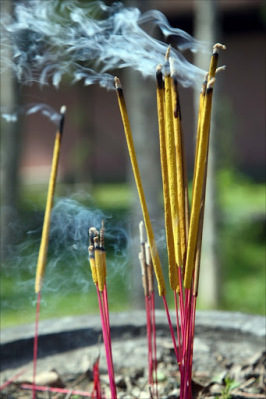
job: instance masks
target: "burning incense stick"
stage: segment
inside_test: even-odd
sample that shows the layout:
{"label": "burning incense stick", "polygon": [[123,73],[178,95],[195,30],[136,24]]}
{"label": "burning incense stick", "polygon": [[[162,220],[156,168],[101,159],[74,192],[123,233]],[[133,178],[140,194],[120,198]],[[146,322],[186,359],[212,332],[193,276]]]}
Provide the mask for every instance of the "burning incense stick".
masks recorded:
{"label": "burning incense stick", "polygon": [[61,117],[58,130],[55,139],[54,148],[50,178],[48,190],[46,206],[43,226],[41,242],[39,251],[39,255],[37,265],[35,285],[35,292],[38,293],[40,292],[46,265],[47,253],[49,238],[50,223],[50,219],[53,203],[56,181],[58,165],[63,130],[66,107],[62,106],[60,111]]}
{"label": "burning incense stick", "polygon": [[189,289],[191,286],[192,275],[194,268],[195,251],[196,247],[199,218],[201,200],[202,198],[206,158],[208,149],[210,126],[211,111],[213,87],[215,80],[213,77],[208,83],[206,93],[203,111],[201,130],[201,135],[199,143],[198,152],[197,163],[195,166],[195,178],[193,195],[191,212],[191,216],[189,234],[188,242],[187,259],[184,282],[185,288]]}
{"label": "burning incense stick", "polygon": [[134,145],[127,110],[122,88],[119,78],[115,78],[115,85],[117,93],[118,101],[120,110],[125,133],[130,157],[133,171],[139,196],[143,214],[145,225],[150,246],[152,259],[158,285],[158,290],[160,296],[164,295],[166,291],[165,283],[163,275],[159,256],[156,244],[148,211],[138,166]]}
{"label": "burning incense stick", "polygon": [[215,80],[214,76],[217,68],[218,60],[218,50],[227,48],[223,45],[218,43],[213,48],[213,53],[211,59],[208,78],[206,93],[204,97],[204,102],[202,114],[202,122],[200,122],[200,132],[197,154],[197,158],[195,163],[194,182],[192,201],[191,218],[191,223],[189,233],[186,268],[184,285],[188,290],[191,285],[192,274],[194,269],[194,263],[197,239],[200,210],[200,204],[202,199],[205,170],[207,159],[208,148],[209,142],[210,124],[212,100],[213,86]]}
{"label": "burning incense stick", "polygon": [[[163,66],[159,65],[156,70],[157,90],[157,104],[158,122],[159,132],[160,150],[161,170],[163,189],[164,207],[165,227],[167,247],[168,259],[169,265],[169,270],[173,271],[176,266],[175,253],[175,246],[173,232],[171,213],[168,173],[166,144],[165,129],[164,94],[164,85],[162,71],[162,67]],[[176,289],[175,281],[172,289]],[[169,280],[173,280],[170,277],[169,275]]]}
{"label": "burning incense stick", "polygon": [[165,69],[165,121],[166,143],[167,166],[169,185],[170,204],[171,212],[172,224],[175,247],[175,255],[176,263],[173,268],[169,263],[169,275],[170,285],[173,290],[176,290],[178,286],[178,277],[177,266],[181,266],[181,255],[179,235],[178,216],[178,208],[177,185],[177,176],[176,159],[175,148],[174,133],[172,111],[172,102],[171,85],[170,66],[169,59],[170,47],[169,47],[166,54]]}
{"label": "burning incense stick", "polygon": [[173,126],[175,142],[176,152],[176,159],[177,181],[178,210],[179,222],[179,230],[181,253],[181,261],[182,267],[185,263],[186,247],[187,246],[186,237],[186,227],[185,192],[185,187],[187,187],[187,182],[185,182],[184,169],[185,169],[184,160],[184,150],[183,135],[181,121],[181,110],[179,98],[178,85],[177,77],[172,63],[170,62],[171,69],[172,83],[172,102]]}
{"label": "burning incense stick", "polygon": [[112,398],[116,399],[117,396],[115,383],[113,363],[110,330],[109,313],[106,280],[106,257],[104,245],[104,222],[102,222],[102,226],[99,232],[96,228],[92,227],[89,230],[89,259],[92,273],[92,277],[96,287],[99,308],[101,320],[104,343],[108,370],[109,380]]}

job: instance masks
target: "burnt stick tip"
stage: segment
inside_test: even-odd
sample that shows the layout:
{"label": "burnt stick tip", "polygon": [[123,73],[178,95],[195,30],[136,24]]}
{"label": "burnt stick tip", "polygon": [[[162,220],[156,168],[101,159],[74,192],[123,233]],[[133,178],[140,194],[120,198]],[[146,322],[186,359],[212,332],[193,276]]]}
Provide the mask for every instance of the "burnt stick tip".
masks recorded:
{"label": "burnt stick tip", "polygon": [[64,104],[60,109],[60,114],[63,115],[64,115],[66,111],[66,107]]}
{"label": "burnt stick tip", "polygon": [[162,73],[162,64],[158,64],[156,68],[156,73]]}
{"label": "burnt stick tip", "polygon": [[171,48],[171,44],[169,44],[169,45],[166,52],[165,57],[165,61],[169,61],[170,54]]}
{"label": "burnt stick tip", "polygon": [[118,89],[122,89],[122,86],[119,78],[117,77],[115,77],[114,80],[115,84],[115,88]]}
{"label": "burnt stick tip", "polygon": [[213,53],[218,53],[220,49],[222,50],[226,50],[226,46],[220,43],[216,43],[213,47]]}
{"label": "burnt stick tip", "polygon": [[216,74],[222,71],[226,70],[226,65],[225,65],[218,67],[216,70]]}
{"label": "burnt stick tip", "polygon": [[216,79],[215,78],[211,78],[209,82],[208,81],[207,90],[214,88],[213,87]]}
{"label": "burnt stick tip", "polygon": [[64,121],[65,117],[66,107],[67,106],[63,105],[60,110],[60,115],[59,130],[60,135],[62,135],[64,126]]}

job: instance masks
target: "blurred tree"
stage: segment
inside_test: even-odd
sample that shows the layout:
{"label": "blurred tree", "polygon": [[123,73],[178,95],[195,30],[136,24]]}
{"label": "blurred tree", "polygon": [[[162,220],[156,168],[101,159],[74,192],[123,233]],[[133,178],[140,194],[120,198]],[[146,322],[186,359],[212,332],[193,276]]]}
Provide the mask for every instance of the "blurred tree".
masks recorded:
{"label": "blurred tree", "polygon": [[[20,150],[20,137],[21,127],[19,122],[6,122],[1,117],[1,223],[0,227],[1,231],[1,261],[5,258],[11,245],[14,241],[15,237],[15,228],[18,215],[17,214],[18,205],[19,187],[18,170]],[[16,83],[11,69],[5,65],[1,65],[4,71],[1,75],[0,80],[1,85],[0,89],[1,105],[7,112],[11,112],[18,101],[19,93],[18,85]],[[12,12],[12,1],[3,1],[1,5],[1,12],[11,14]],[[1,58],[1,64],[5,58],[11,57],[11,47],[3,47],[3,51],[8,52],[7,56]]]}
{"label": "blurred tree", "polygon": [[[199,289],[199,298],[200,302],[204,307],[211,308],[216,308],[219,303],[220,292],[219,271],[219,261],[217,251],[217,200],[216,195],[217,191],[216,182],[216,161],[215,140],[217,124],[217,106],[216,106],[218,86],[216,80],[212,113],[210,143],[209,152],[207,185],[203,238],[201,267]],[[194,35],[197,39],[206,41],[215,44],[219,35],[219,27],[217,5],[217,0],[204,0],[199,1],[195,0],[194,5],[195,9],[194,22]],[[199,52],[195,54],[194,61],[196,65],[208,71],[210,59],[210,55]],[[195,89],[195,115],[197,121],[198,110],[199,92]]]}

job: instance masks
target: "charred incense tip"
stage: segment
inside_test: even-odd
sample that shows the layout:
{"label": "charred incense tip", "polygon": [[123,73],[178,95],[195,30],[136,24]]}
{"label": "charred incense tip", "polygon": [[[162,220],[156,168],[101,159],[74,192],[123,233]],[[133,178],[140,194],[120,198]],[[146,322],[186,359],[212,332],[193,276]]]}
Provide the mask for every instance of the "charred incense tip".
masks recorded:
{"label": "charred incense tip", "polygon": [[157,85],[158,89],[163,89],[164,87],[163,75],[162,70],[162,66],[160,63],[156,68],[156,75]]}
{"label": "charred incense tip", "polygon": [[119,78],[117,77],[114,78],[115,88],[118,89],[122,89],[122,86]]}
{"label": "charred incense tip", "polygon": [[88,248],[89,256],[90,258],[94,258],[95,257],[94,253],[94,249],[93,245],[90,245]]}
{"label": "charred incense tip", "polygon": [[169,44],[169,45],[166,52],[165,57],[165,61],[168,62],[169,60],[171,48],[171,44]]}
{"label": "charred incense tip", "polygon": [[215,53],[219,54],[218,53],[220,49],[222,50],[226,50],[226,46],[220,43],[216,43],[213,47],[213,51],[214,55]]}
{"label": "charred incense tip", "polygon": [[226,66],[225,65],[218,67],[216,70],[216,74],[222,71],[226,70]]}
{"label": "charred incense tip", "polygon": [[66,107],[67,106],[63,105],[60,110],[60,116],[61,114],[59,125],[59,131],[61,135],[63,133],[64,121],[66,109]]}
{"label": "charred incense tip", "polygon": [[156,73],[162,73],[162,64],[158,64],[156,68]]}
{"label": "charred incense tip", "polygon": [[170,71],[170,73],[172,77],[176,75],[176,72],[175,65],[173,57],[169,57]]}
{"label": "charred incense tip", "polygon": [[91,227],[89,230],[89,236],[94,238],[94,237],[99,235],[99,234],[98,230],[94,227]]}
{"label": "charred incense tip", "polygon": [[104,231],[105,229],[104,224],[104,220],[102,220],[102,226],[100,230],[100,246],[103,250],[104,248]]}
{"label": "charred incense tip", "polygon": [[60,114],[63,115],[64,115],[66,111],[66,107],[67,106],[63,105],[60,110]]}
{"label": "charred incense tip", "polygon": [[213,89],[214,84],[216,79],[215,78],[211,78],[208,83],[207,88],[207,90],[209,90]]}
{"label": "charred incense tip", "polygon": [[97,236],[96,235],[93,239],[94,243],[94,247],[95,249],[99,249],[99,237]]}

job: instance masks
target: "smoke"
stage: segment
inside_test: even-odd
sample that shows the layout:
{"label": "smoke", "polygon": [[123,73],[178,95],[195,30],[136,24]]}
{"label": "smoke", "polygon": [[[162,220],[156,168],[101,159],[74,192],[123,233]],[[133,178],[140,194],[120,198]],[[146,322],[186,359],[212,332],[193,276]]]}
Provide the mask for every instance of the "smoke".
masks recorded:
{"label": "smoke", "polygon": [[[110,290],[123,280],[125,271],[127,267],[127,252],[128,238],[124,227],[113,221],[111,217],[92,205],[88,206],[80,202],[74,196],[70,198],[57,198],[52,211],[47,262],[42,291],[46,295],[50,293],[56,294],[59,298],[72,293],[79,292],[87,293],[93,286],[88,256],[88,231],[91,226],[100,229],[103,219],[105,222],[105,243],[107,259],[107,282]],[[33,303],[35,297],[34,286],[36,269],[42,228],[41,224],[36,220],[37,229],[33,226],[29,229],[29,221],[23,225],[18,221],[13,227],[14,232],[19,236],[20,243],[10,251],[10,259],[5,261],[8,266],[1,271],[5,276],[5,281],[9,280],[16,288],[16,292],[26,301]],[[2,308],[12,308],[12,304],[9,298],[3,295]],[[85,200],[92,202],[91,197]]]}
{"label": "smoke", "polygon": [[[155,75],[155,70],[158,63],[163,63],[167,44],[154,38],[145,31],[146,23],[159,29],[165,38],[171,37],[171,41],[177,47],[171,51],[180,81],[184,86],[190,86],[202,79],[204,72],[186,60],[180,51],[187,50],[194,51],[207,51],[209,45],[198,41],[182,30],[170,26],[165,16],[158,11],[154,10],[141,14],[137,8],[126,8],[120,3],[113,3],[110,7],[101,2],[80,2],[73,0],[30,0],[15,3],[14,16],[2,16],[2,45],[5,68],[12,68],[18,80],[24,84],[31,84],[37,81],[41,86],[51,83],[57,88],[65,76],[74,83],[82,79],[85,85],[98,84],[109,89],[113,87],[113,77],[109,72],[113,70],[129,67],[141,72],[144,77]],[[12,59],[8,58],[6,49],[11,46]]]}
{"label": "smoke", "polygon": [[11,112],[9,112],[3,107],[0,108],[0,112],[1,116],[5,121],[10,122],[14,122],[18,121],[20,115],[22,114],[27,115],[31,115],[37,113],[39,113],[46,117],[52,122],[57,125],[59,124],[61,116],[61,114],[55,110],[50,106],[49,105],[44,103],[40,103],[36,104],[31,103],[24,106],[18,107],[15,111]]}

